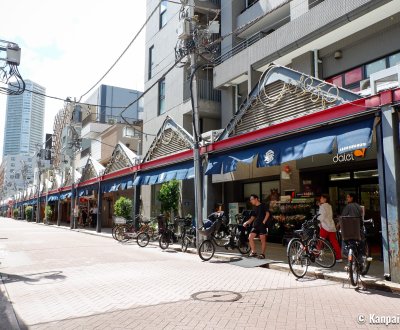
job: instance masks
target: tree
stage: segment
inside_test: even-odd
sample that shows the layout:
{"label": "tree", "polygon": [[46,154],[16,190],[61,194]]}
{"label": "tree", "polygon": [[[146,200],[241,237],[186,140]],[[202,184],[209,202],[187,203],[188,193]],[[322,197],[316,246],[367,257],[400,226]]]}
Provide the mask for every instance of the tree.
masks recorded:
{"label": "tree", "polygon": [[177,180],[173,180],[162,184],[162,185],[157,197],[157,198],[161,203],[161,211],[164,212],[168,212],[172,211],[174,212],[178,210],[179,203],[180,197],[180,188],[179,181]]}
{"label": "tree", "polygon": [[19,215],[19,210],[16,208],[14,208],[13,213],[14,219],[17,219]]}
{"label": "tree", "polygon": [[115,202],[114,207],[114,214],[117,216],[123,217],[127,219],[129,219],[131,216],[133,206],[132,205],[132,201],[129,199],[125,197],[122,196]]}
{"label": "tree", "polygon": [[33,207],[31,206],[27,206],[25,209],[25,214],[27,221],[31,221],[32,214],[33,210]]}
{"label": "tree", "polygon": [[49,222],[51,219],[53,214],[53,210],[52,210],[51,206],[47,205],[45,208],[45,217],[47,222]]}

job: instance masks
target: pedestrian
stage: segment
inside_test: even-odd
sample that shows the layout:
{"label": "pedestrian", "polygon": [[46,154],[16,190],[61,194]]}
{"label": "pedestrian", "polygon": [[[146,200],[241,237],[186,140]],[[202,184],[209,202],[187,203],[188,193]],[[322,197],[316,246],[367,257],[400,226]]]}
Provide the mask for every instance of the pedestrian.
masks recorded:
{"label": "pedestrian", "polygon": [[341,215],[343,216],[360,217],[360,219],[362,219],[363,213],[361,206],[357,203],[356,202],[355,194],[354,193],[350,193],[346,195],[347,204],[343,210]]}
{"label": "pedestrian", "polygon": [[255,208],[249,220],[248,220],[242,225],[245,227],[250,226],[254,221],[253,227],[249,235],[249,242],[251,250],[249,257],[257,257],[255,249],[255,245],[254,238],[259,236],[261,243],[261,248],[262,252],[258,257],[259,259],[265,259],[266,244],[267,234],[268,233],[267,226],[268,221],[270,218],[270,214],[267,207],[264,203],[261,203],[258,196],[253,193],[250,197],[250,202]]}
{"label": "pedestrian", "polygon": [[341,249],[337,240],[336,233],[336,227],[333,219],[333,215],[332,206],[328,203],[330,202],[330,198],[328,194],[322,194],[319,201],[320,203],[319,210],[320,230],[320,237],[328,240],[331,244],[335,252],[336,262],[342,262],[342,258]]}
{"label": "pedestrian", "polygon": [[94,204],[90,211],[91,217],[91,225],[94,227],[98,226],[97,225],[97,217],[98,209],[96,204]]}

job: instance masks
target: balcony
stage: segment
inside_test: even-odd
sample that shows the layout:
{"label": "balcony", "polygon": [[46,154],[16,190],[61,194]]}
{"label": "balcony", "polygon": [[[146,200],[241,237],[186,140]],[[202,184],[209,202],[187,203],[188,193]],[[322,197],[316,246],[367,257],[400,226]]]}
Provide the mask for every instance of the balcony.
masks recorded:
{"label": "balcony", "polygon": [[[221,102],[221,93],[219,90],[213,89],[213,85],[212,81],[203,79],[197,79],[197,84],[198,96],[200,100],[219,102]],[[190,82],[185,80],[184,85],[184,91],[183,100],[186,101],[190,99]]]}

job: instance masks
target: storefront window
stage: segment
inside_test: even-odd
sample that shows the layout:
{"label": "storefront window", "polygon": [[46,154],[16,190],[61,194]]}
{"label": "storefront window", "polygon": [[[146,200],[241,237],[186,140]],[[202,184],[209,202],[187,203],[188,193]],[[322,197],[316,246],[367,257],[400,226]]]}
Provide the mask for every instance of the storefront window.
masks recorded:
{"label": "storefront window", "polygon": [[386,58],[382,59],[366,65],[366,77],[369,78],[371,74],[382,70],[386,68]]}
{"label": "storefront window", "polygon": [[279,197],[280,189],[280,181],[276,180],[278,181],[271,181],[263,182],[261,183],[262,197],[261,195],[262,201],[269,201],[276,198],[277,194],[277,192]]}
{"label": "storefront window", "polygon": [[248,183],[244,184],[244,200],[248,200],[249,199],[251,194],[255,194],[259,196],[261,199],[260,194],[260,183],[258,182],[256,183]]}

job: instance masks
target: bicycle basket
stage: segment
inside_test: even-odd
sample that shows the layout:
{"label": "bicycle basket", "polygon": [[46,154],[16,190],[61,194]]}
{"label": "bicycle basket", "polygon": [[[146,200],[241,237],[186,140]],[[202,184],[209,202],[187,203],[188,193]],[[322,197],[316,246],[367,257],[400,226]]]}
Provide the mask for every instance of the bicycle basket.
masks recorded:
{"label": "bicycle basket", "polygon": [[300,234],[303,240],[306,240],[311,239],[314,235],[315,232],[318,237],[319,233],[319,227],[317,222],[313,221],[307,221],[303,223],[302,226],[301,230],[302,230],[301,234]]}
{"label": "bicycle basket", "polygon": [[359,217],[344,216],[339,218],[340,228],[341,228],[342,240],[346,241],[349,240],[361,240],[360,229],[361,218]]}
{"label": "bicycle basket", "polygon": [[200,229],[198,230],[201,235],[208,236],[212,235],[213,233],[218,231],[222,223],[222,218],[220,218],[216,220],[209,228],[205,229]]}
{"label": "bicycle basket", "polygon": [[117,224],[126,224],[127,222],[127,220],[125,218],[117,216],[113,216],[114,223]]}

